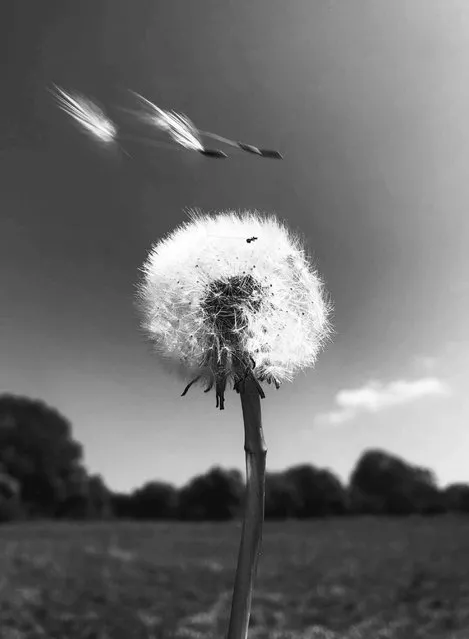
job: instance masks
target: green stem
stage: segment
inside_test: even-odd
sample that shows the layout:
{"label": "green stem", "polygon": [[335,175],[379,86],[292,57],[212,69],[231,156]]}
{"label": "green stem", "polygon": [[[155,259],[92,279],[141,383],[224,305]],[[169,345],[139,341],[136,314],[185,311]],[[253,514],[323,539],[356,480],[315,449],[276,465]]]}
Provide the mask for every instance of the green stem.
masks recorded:
{"label": "green stem", "polygon": [[230,620],[227,639],[247,639],[253,588],[262,541],[262,532],[264,516],[265,474],[267,449],[265,443],[262,429],[260,395],[256,384],[252,377],[248,376],[245,381],[244,388],[240,393],[242,406],[245,436],[246,476],[245,511],[234,587]]}

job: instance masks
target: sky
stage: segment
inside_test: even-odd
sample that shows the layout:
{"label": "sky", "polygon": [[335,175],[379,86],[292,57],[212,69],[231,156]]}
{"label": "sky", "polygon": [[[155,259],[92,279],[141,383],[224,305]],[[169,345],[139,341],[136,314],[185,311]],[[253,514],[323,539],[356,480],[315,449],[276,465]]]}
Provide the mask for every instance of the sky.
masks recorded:
{"label": "sky", "polygon": [[[85,465],[115,490],[128,491],[157,478],[179,486],[214,465],[244,470],[242,413],[238,394],[228,390],[224,412],[215,408],[215,395],[194,387],[182,398],[184,383],[163,371],[142,332],[134,302],[140,267],[153,243],[186,220],[188,208],[212,211],[255,209],[276,215],[306,236],[334,304],[334,337],[314,367],[278,389],[267,385],[262,406],[268,470],[279,470],[302,462],[333,470],[345,482],[363,450],[377,447],[434,470],[440,485],[469,480],[469,353],[466,327],[469,323],[469,81],[469,5],[466,0],[393,0],[312,0],[202,1],[50,0],[47,4],[23,1],[2,4],[0,23],[2,95],[0,113],[0,391],[42,399],[71,420],[74,438],[83,444]],[[202,129],[283,152],[283,162],[237,153],[220,162],[186,151],[136,147],[130,156],[100,149],[58,109],[48,90],[53,83],[89,96],[111,110],[125,104],[131,88],[162,107],[185,113]]]}

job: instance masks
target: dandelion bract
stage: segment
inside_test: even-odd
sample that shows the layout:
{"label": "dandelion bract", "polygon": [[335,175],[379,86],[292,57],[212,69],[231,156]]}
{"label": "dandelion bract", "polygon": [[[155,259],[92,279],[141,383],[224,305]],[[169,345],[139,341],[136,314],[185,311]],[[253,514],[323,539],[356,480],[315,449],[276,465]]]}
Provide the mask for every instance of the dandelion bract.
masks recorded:
{"label": "dandelion bract", "polygon": [[330,331],[328,318],[330,307],[321,279],[306,253],[303,242],[273,215],[268,216],[255,212],[230,212],[213,215],[191,212],[191,220],[155,244],[142,268],[143,280],[139,286],[139,301],[144,314],[143,325],[162,360],[185,378],[192,376],[209,390],[215,382],[221,409],[226,383],[230,378],[235,384],[249,369],[256,380],[275,384],[277,388],[283,381],[291,381],[297,371],[313,365]]}

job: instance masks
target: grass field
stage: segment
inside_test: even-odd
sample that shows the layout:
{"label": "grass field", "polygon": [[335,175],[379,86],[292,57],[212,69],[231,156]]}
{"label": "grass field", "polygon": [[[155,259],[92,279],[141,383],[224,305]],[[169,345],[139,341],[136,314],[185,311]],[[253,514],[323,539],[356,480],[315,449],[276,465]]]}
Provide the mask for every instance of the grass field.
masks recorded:
{"label": "grass field", "polygon": [[[226,631],[240,532],[239,524],[128,523],[100,524],[34,524],[0,526],[0,639],[46,638],[51,639],[212,638],[223,639]],[[427,519],[350,519],[309,522],[266,523],[249,637],[277,639],[442,638],[469,639],[469,519],[447,518]]]}

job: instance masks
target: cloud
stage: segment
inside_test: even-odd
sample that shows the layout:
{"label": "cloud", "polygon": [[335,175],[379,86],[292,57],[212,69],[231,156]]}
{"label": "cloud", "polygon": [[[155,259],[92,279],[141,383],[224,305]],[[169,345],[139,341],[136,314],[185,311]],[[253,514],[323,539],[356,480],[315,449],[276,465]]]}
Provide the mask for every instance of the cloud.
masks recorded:
{"label": "cloud", "polygon": [[427,377],[411,381],[401,380],[392,381],[387,384],[374,380],[357,389],[345,389],[338,392],[335,397],[336,409],[329,412],[318,415],[316,419],[320,423],[324,423],[336,425],[349,421],[362,412],[375,413],[389,408],[432,396],[448,397],[451,393],[449,386],[444,382],[434,377]]}

